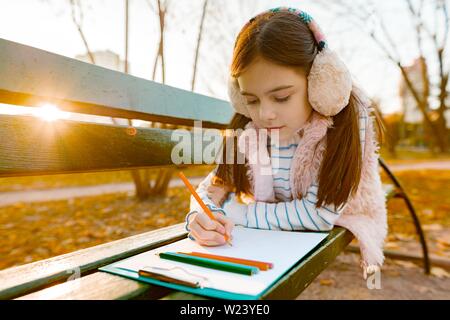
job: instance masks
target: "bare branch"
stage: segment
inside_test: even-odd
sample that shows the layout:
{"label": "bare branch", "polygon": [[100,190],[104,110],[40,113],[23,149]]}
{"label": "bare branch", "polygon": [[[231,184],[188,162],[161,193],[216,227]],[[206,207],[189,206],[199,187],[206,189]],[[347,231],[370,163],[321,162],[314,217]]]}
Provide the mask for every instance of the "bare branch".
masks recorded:
{"label": "bare branch", "polygon": [[443,1],[442,4],[442,8],[444,16],[444,33],[442,42],[441,47],[443,49],[445,49],[446,43],[448,37],[449,31],[450,18],[448,12],[447,4],[446,1]]}
{"label": "bare branch", "polygon": [[397,47],[392,38],[388,30],[387,29],[383,19],[382,19],[380,14],[378,10],[377,11],[377,18],[379,22],[381,28],[393,51],[396,56],[396,60],[399,61],[400,59],[400,55],[397,49]]}
{"label": "bare branch", "polygon": [[420,2],[420,6],[418,10],[416,12],[415,10],[411,1],[412,0],[406,0],[407,6],[411,14],[412,19],[416,29],[416,36],[417,45],[419,52],[419,56],[423,56],[422,36],[422,32],[423,26],[421,19],[421,14],[423,5],[423,1]]}
{"label": "bare branch", "polygon": [[200,46],[202,41],[203,30],[206,14],[208,2],[208,0],[204,0],[204,2],[202,10],[202,14],[200,24],[197,41],[195,52],[194,64],[193,69],[193,75],[191,83],[191,91],[194,91],[197,70],[197,66],[199,55]]}
{"label": "bare branch", "polygon": [[[82,28],[83,12],[81,4],[82,3],[78,0],[69,0],[70,2],[71,7],[72,19],[74,23],[77,27],[79,33],[81,37],[85,47],[88,55],[92,64],[95,64],[95,60],[93,55],[90,49],[87,41]],[[76,11],[76,7],[78,7],[79,17],[77,20]]]}

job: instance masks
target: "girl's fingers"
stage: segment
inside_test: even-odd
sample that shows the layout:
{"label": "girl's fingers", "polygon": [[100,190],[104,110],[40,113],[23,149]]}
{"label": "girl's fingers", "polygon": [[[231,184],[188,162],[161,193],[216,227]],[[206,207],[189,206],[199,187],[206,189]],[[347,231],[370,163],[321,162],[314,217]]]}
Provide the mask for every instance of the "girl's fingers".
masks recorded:
{"label": "girl's fingers", "polygon": [[192,233],[194,238],[199,242],[211,245],[220,245],[225,243],[225,239],[223,235],[215,231],[211,231],[205,230],[199,225],[198,224],[194,224],[191,229],[191,233]]}
{"label": "girl's fingers", "polygon": [[218,221],[222,223],[224,225],[226,233],[229,237],[231,237],[231,233],[234,227],[234,222],[230,219],[220,214],[217,217]]}
{"label": "girl's fingers", "polygon": [[194,212],[189,218],[188,229],[190,230],[193,224],[196,223],[196,217],[198,214],[198,212]]}
{"label": "girl's fingers", "polygon": [[[219,222],[211,219],[206,213],[202,212],[197,215],[195,220],[197,220],[199,225],[203,228],[203,229],[212,231],[214,230],[218,232],[218,233],[225,234],[225,229],[223,225]],[[218,215],[213,213],[216,219]]]}
{"label": "girl's fingers", "polygon": [[200,240],[198,235],[197,235],[195,231],[191,231],[190,233],[192,237],[193,237],[196,242],[203,246],[215,246],[222,245],[211,241],[208,241]]}

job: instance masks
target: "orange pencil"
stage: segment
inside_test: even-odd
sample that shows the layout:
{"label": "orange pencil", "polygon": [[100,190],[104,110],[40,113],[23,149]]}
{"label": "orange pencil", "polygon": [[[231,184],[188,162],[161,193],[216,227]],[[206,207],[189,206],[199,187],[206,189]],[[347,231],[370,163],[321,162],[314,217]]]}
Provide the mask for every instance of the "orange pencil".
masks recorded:
{"label": "orange pencil", "polygon": [[[217,220],[210,210],[204,203],[197,193],[194,188],[190,183],[189,181],[181,171],[180,170],[179,175],[180,177],[183,181],[186,186],[194,197],[205,212],[209,217],[211,219],[217,221]],[[225,234],[225,239],[230,246],[231,242],[227,234]]]}
{"label": "orange pencil", "polygon": [[253,260],[223,256],[204,253],[198,252],[177,252],[188,255],[201,257],[213,259],[230,262],[241,264],[258,267],[260,270],[264,270],[265,271],[269,269],[273,268],[273,263]]}

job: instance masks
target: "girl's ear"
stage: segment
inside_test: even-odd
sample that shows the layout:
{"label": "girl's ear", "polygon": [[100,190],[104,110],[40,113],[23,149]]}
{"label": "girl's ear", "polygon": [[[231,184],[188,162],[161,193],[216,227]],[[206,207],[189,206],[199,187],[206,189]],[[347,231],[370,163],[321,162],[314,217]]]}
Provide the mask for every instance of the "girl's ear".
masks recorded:
{"label": "girl's ear", "polygon": [[352,88],[352,80],[350,72],[334,51],[325,48],[317,54],[313,62],[308,78],[308,98],[313,109],[325,116],[333,116],[339,113],[342,109],[348,105]]}
{"label": "girl's ear", "polygon": [[230,100],[231,103],[236,112],[250,118],[250,116],[247,109],[245,97],[241,95],[239,86],[238,82],[236,78],[230,76],[228,80],[228,93]]}

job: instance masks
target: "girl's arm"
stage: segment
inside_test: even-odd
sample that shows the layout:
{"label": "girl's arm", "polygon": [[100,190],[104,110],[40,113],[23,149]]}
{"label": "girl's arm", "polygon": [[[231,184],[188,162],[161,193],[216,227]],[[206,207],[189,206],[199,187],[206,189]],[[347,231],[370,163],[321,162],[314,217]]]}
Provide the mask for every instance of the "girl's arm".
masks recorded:
{"label": "girl's arm", "polygon": [[241,204],[236,201],[234,196],[229,197],[225,202],[223,207],[225,214],[237,224],[252,228],[275,230],[301,230],[328,231],[332,229],[335,222],[343,211],[345,206],[338,209],[331,205],[316,208],[315,205],[317,201],[317,185],[312,185],[308,190],[307,194],[301,199],[295,199],[291,201],[274,203],[258,202],[252,203],[248,205]]}

